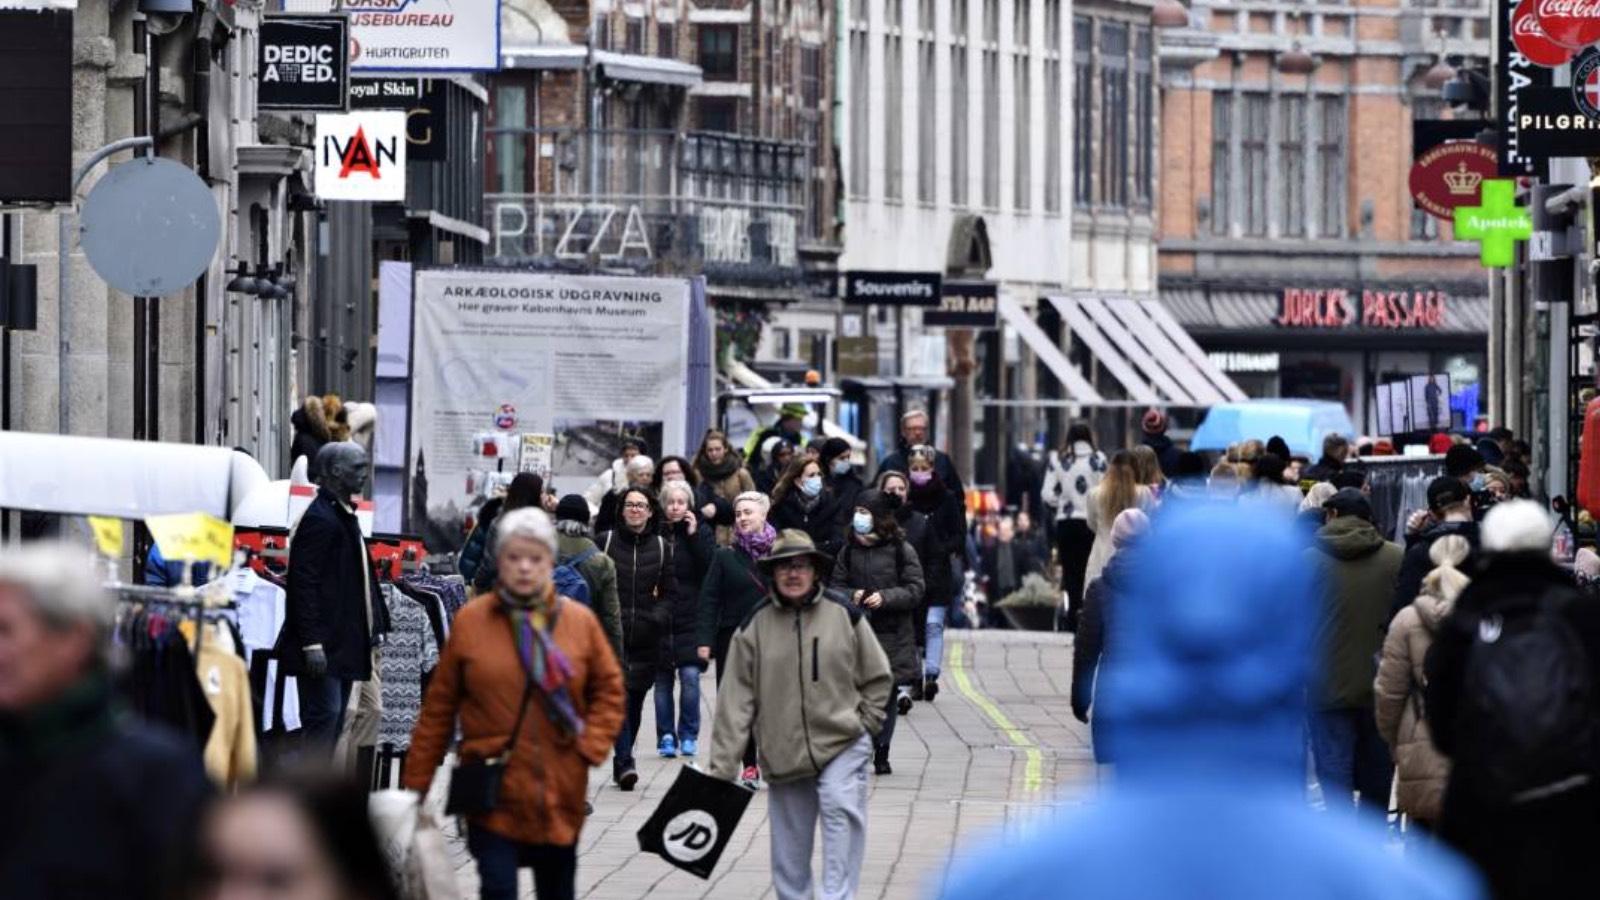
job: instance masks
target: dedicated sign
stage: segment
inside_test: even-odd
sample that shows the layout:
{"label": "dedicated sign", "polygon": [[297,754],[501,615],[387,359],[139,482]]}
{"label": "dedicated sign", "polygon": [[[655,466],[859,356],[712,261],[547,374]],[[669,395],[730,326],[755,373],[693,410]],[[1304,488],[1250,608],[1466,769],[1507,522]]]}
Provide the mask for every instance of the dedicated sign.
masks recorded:
{"label": "dedicated sign", "polygon": [[1409,188],[1416,203],[1430,214],[1443,219],[1453,219],[1455,207],[1478,204],[1481,182],[1497,175],[1497,159],[1494,150],[1473,141],[1453,141],[1439,145],[1421,156],[1413,165],[1409,178]]}
{"label": "dedicated sign", "polygon": [[269,16],[261,23],[258,62],[258,108],[265,110],[300,110],[345,111],[348,100],[349,31],[347,19],[341,15],[298,15],[294,16]]}
{"label": "dedicated sign", "polygon": [[316,151],[315,194],[322,199],[369,201],[404,201],[406,189],[406,114],[398,111],[367,111],[347,114],[321,114],[316,117]]}
{"label": "dedicated sign", "polygon": [[351,68],[358,71],[473,71],[498,70],[500,62],[500,0],[346,0],[343,9],[350,14],[352,33]]}
{"label": "dedicated sign", "polygon": [[851,303],[920,306],[938,306],[941,302],[942,275],[937,272],[850,271],[846,273],[845,302]]}
{"label": "dedicated sign", "polygon": [[941,304],[938,308],[925,310],[923,314],[923,325],[971,328],[995,328],[997,321],[997,286],[994,282],[944,281]]}
{"label": "dedicated sign", "polygon": [[384,77],[380,78],[358,78],[353,81],[350,91],[350,108],[355,109],[382,109],[403,110],[407,117],[408,159],[420,161],[443,161],[447,153],[445,118],[446,90],[444,80],[410,77]]}

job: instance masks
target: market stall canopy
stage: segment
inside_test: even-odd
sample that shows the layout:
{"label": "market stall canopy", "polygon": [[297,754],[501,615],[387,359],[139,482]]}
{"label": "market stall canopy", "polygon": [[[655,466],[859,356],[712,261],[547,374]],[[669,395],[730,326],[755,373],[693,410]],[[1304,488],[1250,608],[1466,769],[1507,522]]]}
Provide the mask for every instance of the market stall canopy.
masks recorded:
{"label": "market stall canopy", "polygon": [[1259,399],[1244,402],[1219,404],[1212,407],[1190,441],[1190,450],[1224,450],[1233,444],[1252,439],[1264,441],[1275,435],[1283,437],[1292,452],[1314,457],[1320,454],[1324,437],[1331,433],[1353,436],[1355,431],[1347,410],[1338,402],[1303,399]]}
{"label": "market stall canopy", "polygon": [[1122,385],[1128,399],[1153,405],[1201,407],[1246,400],[1248,395],[1217,367],[1158,301],[1123,298],[1049,297],[1049,301],[1060,312],[1074,339],[1083,342],[1103,368]]}
{"label": "market stall canopy", "polygon": [[1084,405],[1101,404],[1105,400],[1066,356],[1052,338],[1043,331],[1033,319],[1030,313],[1012,298],[1001,294],[997,308],[1001,316],[1059,381],[1067,399]]}
{"label": "market stall canopy", "polygon": [[0,507],[72,515],[99,515],[135,520],[158,514],[204,512],[226,521],[249,494],[270,481],[260,464],[246,454],[227,448],[175,443],[150,442],[21,432],[0,432]]}

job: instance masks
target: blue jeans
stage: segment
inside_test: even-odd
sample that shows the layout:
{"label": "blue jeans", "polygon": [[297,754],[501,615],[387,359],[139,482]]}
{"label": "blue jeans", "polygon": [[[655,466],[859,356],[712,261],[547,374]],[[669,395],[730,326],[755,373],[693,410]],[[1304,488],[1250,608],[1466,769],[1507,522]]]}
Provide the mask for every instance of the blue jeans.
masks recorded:
{"label": "blue jeans", "polygon": [[[674,735],[679,743],[686,739],[698,740],[700,725],[700,687],[701,669],[697,664],[680,665],[675,672],[665,671],[657,674],[655,685],[655,704],[657,741],[664,735]],[[674,710],[674,699],[673,694],[675,677],[680,690],[677,727],[673,730]]]}
{"label": "blue jeans", "polygon": [[521,843],[491,832],[475,824],[469,824],[468,849],[476,861],[480,882],[480,897],[484,900],[515,900],[518,894],[518,870],[525,867],[533,869],[537,900],[573,900],[575,894],[576,846]]}
{"label": "blue jeans", "polygon": [[928,607],[926,615],[926,646],[923,669],[924,677],[935,678],[941,673],[945,624],[949,606],[941,604]]}
{"label": "blue jeans", "polygon": [[301,674],[297,678],[302,724],[302,745],[306,753],[332,753],[340,735],[352,688],[352,682],[333,676],[315,677]]}
{"label": "blue jeans", "polygon": [[1373,710],[1369,708],[1314,710],[1310,716],[1309,727],[1315,768],[1326,806],[1330,810],[1351,807],[1351,791],[1359,791],[1358,808],[1383,816],[1387,814],[1392,784],[1393,768],[1388,748],[1376,728]]}

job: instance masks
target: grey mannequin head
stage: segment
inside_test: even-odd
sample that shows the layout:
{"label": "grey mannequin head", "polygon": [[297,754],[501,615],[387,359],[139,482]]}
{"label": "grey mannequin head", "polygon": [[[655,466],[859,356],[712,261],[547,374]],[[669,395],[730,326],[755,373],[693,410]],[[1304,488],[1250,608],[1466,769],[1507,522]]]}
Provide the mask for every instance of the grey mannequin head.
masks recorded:
{"label": "grey mannequin head", "polygon": [[352,442],[335,442],[324,445],[319,451],[316,460],[319,471],[318,484],[348,503],[351,498],[359,494],[365,486],[368,464],[367,454],[359,444]]}

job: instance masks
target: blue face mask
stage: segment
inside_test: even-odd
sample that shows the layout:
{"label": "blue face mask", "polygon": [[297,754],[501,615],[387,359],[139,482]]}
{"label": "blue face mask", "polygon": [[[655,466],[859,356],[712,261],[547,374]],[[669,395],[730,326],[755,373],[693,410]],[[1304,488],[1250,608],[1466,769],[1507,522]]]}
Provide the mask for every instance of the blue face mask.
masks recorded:
{"label": "blue face mask", "polygon": [[811,497],[817,496],[820,492],[822,488],[822,480],[821,476],[813,475],[802,480],[799,485],[800,489],[806,496]]}
{"label": "blue face mask", "polygon": [[835,461],[832,465],[832,472],[837,476],[842,476],[848,474],[852,471],[852,465],[847,458]]}
{"label": "blue face mask", "polygon": [[852,523],[852,527],[855,532],[860,535],[866,535],[872,532],[874,523],[871,513],[857,512],[853,514]]}
{"label": "blue face mask", "polygon": [[1474,492],[1481,492],[1487,490],[1487,481],[1485,475],[1481,472],[1474,475],[1470,484],[1470,490]]}

